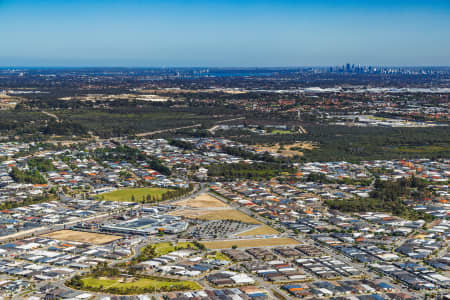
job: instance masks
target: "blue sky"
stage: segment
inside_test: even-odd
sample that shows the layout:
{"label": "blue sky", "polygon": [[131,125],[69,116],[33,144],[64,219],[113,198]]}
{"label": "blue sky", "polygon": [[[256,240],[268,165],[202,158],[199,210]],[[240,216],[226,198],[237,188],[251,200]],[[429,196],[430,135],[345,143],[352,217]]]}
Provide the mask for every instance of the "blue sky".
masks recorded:
{"label": "blue sky", "polygon": [[225,67],[280,66],[311,66],[343,64],[347,62],[371,65],[450,65],[450,1],[433,0],[423,1],[368,0],[265,1],[163,0],[159,1],[117,0],[0,0],[0,66],[221,66]]}

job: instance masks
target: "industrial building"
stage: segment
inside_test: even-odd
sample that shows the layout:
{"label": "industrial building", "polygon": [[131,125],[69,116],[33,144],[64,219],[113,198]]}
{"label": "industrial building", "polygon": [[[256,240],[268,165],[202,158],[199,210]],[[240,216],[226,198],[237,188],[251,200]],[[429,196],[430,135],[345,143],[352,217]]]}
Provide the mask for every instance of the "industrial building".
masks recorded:
{"label": "industrial building", "polygon": [[172,216],[168,215],[153,215],[140,218],[136,218],[122,222],[117,223],[113,224],[104,225],[100,228],[104,231],[128,234],[133,234],[144,235],[153,234],[161,232],[172,234],[179,233],[185,231],[188,227],[188,223],[184,221],[179,217]]}

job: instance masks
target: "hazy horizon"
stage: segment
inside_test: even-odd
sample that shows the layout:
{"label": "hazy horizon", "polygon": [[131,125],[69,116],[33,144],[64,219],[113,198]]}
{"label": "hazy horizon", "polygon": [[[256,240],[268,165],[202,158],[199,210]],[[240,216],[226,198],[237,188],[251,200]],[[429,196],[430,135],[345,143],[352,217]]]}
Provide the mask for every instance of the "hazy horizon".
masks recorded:
{"label": "hazy horizon", "polygon": [[50,0],[0,0],[0,35],[2,42],[0,49],[0,66],[11,67],[216,67],[291,67],[334,66],[349,63],[376,66],[424,66],[450,66],[450,2],[442,0],[427,1],[419,0],[401,0],[395,1],[319,0],[315,1],[297,0],[264,1],[248,0],[208,1],[204,0],[174,1],[152,0],[147,1],[131,0],[64,1]]}
{"label": "hazy horizon", "polygon": [[[313,68],[319,68],[342,67],[347,63],[343,64],[325,65],[315,65],[293,66],[228,66],[224,67],[216,66],[180,66],[176,65],[172,66],[146,66],[132,65],[128,66],[112,65],[99,66],[93,65],[82,65],[78,66],[72,65],[63,65],[59,66],[45,65],[37,65],[33,66],[19,65],[12,66],[0,65],[0,69],[55,69],[110,69],[207,69],[230,70],[254,70],[258,69],[262,70],[269,69],[279,70],[284,69],[288,70],[290,69]],[[361,67],[367,67],[369,66],[377,68],[450,68],[450,65],[361,65]]]}

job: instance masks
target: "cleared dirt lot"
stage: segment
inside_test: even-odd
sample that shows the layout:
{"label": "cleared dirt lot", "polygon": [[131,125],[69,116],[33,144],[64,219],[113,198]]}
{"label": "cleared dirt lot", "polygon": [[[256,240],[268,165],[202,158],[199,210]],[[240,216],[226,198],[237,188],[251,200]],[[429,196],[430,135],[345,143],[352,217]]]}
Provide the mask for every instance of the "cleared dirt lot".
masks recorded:
{"label": "cleared dirt lot", "polygon": [[251,236],[264,235],[268,235],[279,234],[279,232],[271,227],[270,227],[266,225],[262,225],[262,226],[252,229],[248,231],[243,232],[237,235],[238,236]]}
{"label": "cleared dirt lot", "polygon": [[123,238],[120,236],[93,233],[80,231],[66,230],[60,230],[62,231],[57,231],[47,234],[41,236],[45,237],[58,240],[67,241],[79,242],[92,244],[97,245],[105,244]]}
{"label": "cleared dirt lot", "polygon": [[293,144],[287,145],[283,145],[283,149],[281,149],[281,145],[280,144],[276,144],[272,146],[259,145],[255,147],[257,151],[273,153],[278,153],[278,152],[283,156],[288,157],[292,157],[296,155],[301,156],[303,155],[303,152],[296,149],[314,150],[313,149],[317,148],[313,143],[309,142],[299,142]]}
{"label": "cleared dirt lot", "polygon": [[279,232],[242,212],[233,208],[227,204],[210,195],[205,193],[205,194],[200,195],[194,199],[190,199],[184,200],[174,203],[174,205],[181,206],[187,208],[174,211],[168,214],[178,216],[182,216],[188,218],[204,220],[226,220],[239,221],[245,223],[262,225],[261,226],[239,234],[237,236],[247,236],[266,235],[279,234]]}
{"label": "cleared dirt lot", "polygon": [[210,195],[205,193],[200,195],[193,199],[188,199],[180,201],[174,203],[174,205],[179,206],[183,206],[195,208],[213,208],[230,207],[227,204]]}
{"label": "cleared dirt lot", "polygon": [[182,209],[182,210],[175,211],[170,213],[172,215],[183,216],[187,218],[191,218],[205,220],[229,220],[240,221],[245,223],[256,224],[261,224],[260,222],[253,218],[235,209],[229,209],[207,210]]}
{"label": "cleared dirt lot", "polygon": [[260,239],[238,240],[216,241],[201,242],[208,248],[211,249],[220,249],[231,248],[236,245],[238,248],[255,247],[274,246],[300,244],[297,241],[289,238],[272,238],[270,239]]}
{"label": "cleared dirt lot", "polygon": [[204,220],[229,220],[238,221],[251,224],[257,224],[261,225],[260,227],[238,234],[238,236],[266,235],[277,234],[280,233],[276,230],[241,212],[235,209],[228,209],[206,210],[184,209],[176,211],[170,213],[171,215],[182,216],[189,218]]}

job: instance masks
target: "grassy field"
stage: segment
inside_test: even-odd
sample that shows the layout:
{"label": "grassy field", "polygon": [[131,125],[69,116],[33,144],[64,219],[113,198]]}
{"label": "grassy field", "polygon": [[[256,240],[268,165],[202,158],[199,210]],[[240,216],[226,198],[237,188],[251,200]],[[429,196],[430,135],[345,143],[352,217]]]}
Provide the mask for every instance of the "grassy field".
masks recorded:
{"label": "grassy field", "polygon": [[291,134],[296,132],[292,132],[288,130],[274,130],[270,133],[273,134]]}
{"label": "grassy field", "polygon": [[229,207],[229,205],[210,195],[205,193],[200,195],[193,199],[188,199],[176,202],[174,205],[181,206],[186,206],[196,208],[206,208],[210,207],[215,208],[225,207]]}
{"label": "grassy field", "polygon": [[181,242],[176,245],[176,247],[172,244],[168,242],[164,242],[162,243],[152,244],[155,248],[155,253],[159,256],[165,255],[176,250],[176,248],[188,248],[197,249],[197,248],[193,243],[187,242]]}
{"label": "grassy field", "polygon": [[291,245],[300,244],[297,241],[289,238],[270,238],[268,239],[260,239],[238,240],[214,241],[202,242],[206,248],[211,249],[220,249],[231,248],[236,245],[238,248],[255,247],[273,246],[286,245]]}
{"label": "grassy field", "polygon": [[188,248],[197,249],[197,248],[193,243],[189,242],[179,242],[176,247],[179,248]]}
{"label": "grassy field", "polygon": [[59,230],[61,231],[56,231],[42,236],[45,237],[58,240],[78,242],[87,243],[97,245],[108,243],[122,238],[121,236],[102,234],[86,232],[81,231],[65,230]]}
{"label": "grassy field", "polygon": [[167,242],[163,243],[154,244],[155,250],[156,255],[159,256],[165,255],[175,250],[175,248],[171,243]]}
{"label": "grassy field", "polygon": [[121,291],[120,294],[138,294],[148,292],[152,292],[155,286],[155,281],[157,291],[169,289],[174,290],[197,290],[202,289],[200,285],[193,281],[163,280],[163,278],[135,278],[131,280],[128,280],[124,278],[101,278],[87,277],[82,279],[81,279],[86,289],[99,289],[106,292],[112,288]]}
{"label": "grassy field", "polygon": [[222,260],[227,261],[231,261],[231,259],[227,256],[224,254],[220,252],[216,252],[215,255],[208,255],[207,258],[212,259]]}
{"label": "grassy field", "polygon": [[[161,196],[170,189],[160,188],[131,188],[129,189],[122,189],[98,195],[97,198],[98,200],[115,201],[125,202],[132,201],[132,197],[134,196],[136,202],[145,202],[146,198],[149,194],[151,198],[155,197],[159,200],[161,200]],[[144,201],[142,200],[144,196]]]}

